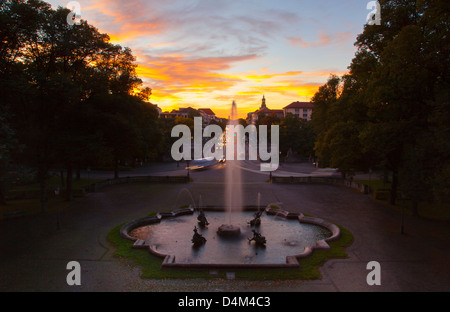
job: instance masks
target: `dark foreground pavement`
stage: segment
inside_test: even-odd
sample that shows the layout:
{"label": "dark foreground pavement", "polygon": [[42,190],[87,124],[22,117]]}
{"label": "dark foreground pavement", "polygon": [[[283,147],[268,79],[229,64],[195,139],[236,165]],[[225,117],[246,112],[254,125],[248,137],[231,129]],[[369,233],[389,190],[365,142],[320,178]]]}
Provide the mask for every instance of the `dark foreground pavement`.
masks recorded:
{"label": "dark foreground pavement", "polygon": [[[449,223],[410,218],[405,218],[406,234],[400,234],[400,215],[388,208],[372,201],[369,197],[344,188],[322,185],[275,185],[266,182],[268,176],[245,170],[243,182],[245,204],[256,204],[257,192],[261,192],[262,205],[281,201],[285,210],[311,214],[341,225],[350,230],[355,238],[353,245],[347,249],[348,259],[328,261],[322,268],[322,279],[313,281],[249,281],[216,279],[204,280],[144,280],[140,278],[140,269],[113,256],[113,248],[106,239],[107,233],[118,224],[147,215],[153,211],[171,211],[191,201],[189,194],[197,201],[201,194],[204,205],[223,205],[224,190],[222,165],[209,170],[191,173],[195,182],[188,184],[141,184],[112,186],[74,201],[68,209],[58,214],[50,214],[4,221],[0,221],[0,291],[323,291],[450,291],[450,230]],[[381,286],[368,286],[366,282],[368,271],[366,267],[369,261],[378,261],[381,265]],[[74,260],[81,264],[81,286],[67,286],[67,263]],[[60,230],[56,227],[59,218]]]}

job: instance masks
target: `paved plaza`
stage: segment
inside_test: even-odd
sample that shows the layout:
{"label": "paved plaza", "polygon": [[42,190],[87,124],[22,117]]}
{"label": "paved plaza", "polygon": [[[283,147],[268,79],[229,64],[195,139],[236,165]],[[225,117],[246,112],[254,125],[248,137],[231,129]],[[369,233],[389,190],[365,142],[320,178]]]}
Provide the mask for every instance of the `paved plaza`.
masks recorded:
{"label": "paved plaza", "polygon": [[[342,187],[324,185],[268,184],[268,173],[259,173],[257,163],[244,162],[243,179],[244,205],[256,205],[257,193],[261,193],[261,204],[282,203],[282,208],[292,212],[300,212],[312,215],[343,226],[352,232],[356,241],[347,249],[348,259],[330,260],[321,269],[322,279],[311,281],[250,281],[240,280],[238,271],[235,280],[212,279],[164,280],[140,279],[140,269],[114,256],[114,249],[107,240],[106,236],[111,229],[121,223],[145,216],[152,212],[174,210],[181,206],[189,203],[188,192],[197,201],[200,196],[204,205],[224,205],[224,163],[207,170],[189,173],[194,181],[188,184],[131,184],[110,186],[76,200],[65,210],[57,214],[48,214],[0,221],[0,291],[284,291],[450,291],[450,227],[448,222],[433,221],[409,217],[405,219],[405,234],[400,234],[400,214],[381,204],[374,202],[370,197]],[[182,167],[172,163],[141,168],[121,175],[177,175],[187,173]],[[67,286],[67,263],[74,260],[81,264],[81,286]],[[370,261],[378,261],[381,265],[381,286],[368,286],[366,280],[369,271],[365,268]],[[282,173],[308,174],[315,169],[308,164],[291,165],[280,168]],[[57,219],[61,225],[57,229]],[[96,172],[90,172],[92,178]]]}

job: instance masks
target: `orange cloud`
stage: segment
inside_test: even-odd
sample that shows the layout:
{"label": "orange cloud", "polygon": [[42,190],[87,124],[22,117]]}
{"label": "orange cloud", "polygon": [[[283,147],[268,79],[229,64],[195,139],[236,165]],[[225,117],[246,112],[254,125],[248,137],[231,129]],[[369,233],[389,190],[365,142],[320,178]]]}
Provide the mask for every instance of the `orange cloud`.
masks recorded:
{"label": "orange cloud", "polygon": [[[281,108],[296,100],[309,100],[324,82],[310,82],[309,79],[318,79],[318,81],[333,74],[340,75],[341,73],[323,70],[315,72],[291,71],[278,73],[260,74],[254,73],[222,74],[221,71],[229,69],[234,62],[243,61],[254,58],[256,56],[249,56],[214,58],[189,58],[181,56],[173,57],[150,57],[140,56],[146,62],[140,61],[137,72],[145,82],[146,78],[154,91],[152,97],[153,101],[165,103],[161,106],[173,107],[174,103],[184,106],[209,106],[220,112],[221,116],[228,116],[231,101],[236,100],[239,104],[239,115],[244,118],[247,112],[254,111],[260,106],[263,93],[271,99],[272,109]],[[264,85],[255,85],[259,80],[268,79]],[[278,79],[283,77],[288,79]]]}
{"label": "orange cloud", "polygon": [[[262,74],[241,74],[236,76],[243,79],[254,80],[252,81],[260,82],[267,79],[287,77],[297,76],[301,79],[320,78],[324,78],[328,77],[333,74],[334,75],[341,76],[348,72],[328,71],[323,70],[315,72],[294,71],[290,71],[282,73]],[[282,83],[286,81],[282,81],[272,80],[277,83]]]}
{"label": "orange cloud", "polygon": [[[223,116],[228,116],[230,102],[236,100],[242,114],[246,111],[253,111],[260,107],[262,95],[265,94],[270,108],[283,107],[296,100],[308,100],[325,81],[330,74],[326,69],[321,69],[316,72],[305,72],[300,70],[306,61],[282,53],[272,54],[270,47],[278,47],[272,51],[284,51],[290,45],[312,48],[341,44],[348,41],[350,34],[335,29],[336,33],[325,33],[310,27],[305,33],[317,32],[317,38],[307,40],[301,37],[287,37],[299,26],[300,16],[294,11],[284,7],[279,9],[273,8],[255,7],[249,4],[248,11],[242,10],[248,6],[241,1],[186,1],[170,0],[156,1],[134,0],[127,1],[117,0],[80,0],[89,6],[83,7],[90,22],[109,35],[112,42],[131,47],[137,59],[137,74],[153,91],[151,101],[158,104],[164,109],[178,106],[209,107]],[[325,67],[329,66],[320,60],[316,64]],[[241,62],[245,65],[244,69],[237,69]]]}
{"label": "orange cloud", "polygon": [[296,81],[285,81],[277,85],[249,87],[254,90],[258,90],[259,93],[277,93],[283,95],[291,94],[291,95],[295,96],[295,95],[303,97],[312,97],[316,93],[318,89],[324,83],[306,83],[300,84]]}
{"label": "orange cloud", "polygon": [[276,77],[291,76],[295,76],[303,74],[303,72],[301,71],[289,71],[289,72],[274,74],[255,75],[251,75],[245,76],[246,79],[255,80],[259,80],[268,79]]}
{"label": "orange cloud", "polygon": [[143,36],[154,35],[164,33],[169,25],[169,20],[161,16],[152,16],[148,14],[149,8],[145,2],[137,0],[126,1],[116,0],[99,0],[93,5],[82,9],[87,10],[96,10],[100,13],[95,16],[95,22],[103,32],[107,32],[110,38],[113,43],[121,43],[135,39]]}
{"label": "orange cloud", "polygon": [[189,58],[182,56],[173,56],[151,57],[141,55],[138,62],[137,73],[141,78],[146,79],[155,84],[164,91],[171,90],[176,93],[188,91],[195,92],[209,92],[228,89],[242,80],[237,77],[219,73],[219,72],[231,68],[233,63],[252,59],[258,57],[255,55],[249,55],[229,57],[207,57]]}
{"label": "orange cloud", "polygon": [[347,32],[338,33],[331,35],[321,32],[320,32],[316,41],[310,42],[306,41],[301,37],[286,37],[291,43],[292,45],[304,47],[304,48],[311,47],[320,47],[330,45],[339,44],[343,44],[343,43],[353,39],[351,33]]}

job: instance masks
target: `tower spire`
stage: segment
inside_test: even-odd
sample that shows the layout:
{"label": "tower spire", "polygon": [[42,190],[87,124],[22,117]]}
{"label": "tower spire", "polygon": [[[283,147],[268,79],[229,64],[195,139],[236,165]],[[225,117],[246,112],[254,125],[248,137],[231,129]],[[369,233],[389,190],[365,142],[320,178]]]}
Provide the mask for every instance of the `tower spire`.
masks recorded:
{"label": "tower spire", "polygon": [[263,94],[261,109],[264,108],[266,108],[266,100],[264,95]]}

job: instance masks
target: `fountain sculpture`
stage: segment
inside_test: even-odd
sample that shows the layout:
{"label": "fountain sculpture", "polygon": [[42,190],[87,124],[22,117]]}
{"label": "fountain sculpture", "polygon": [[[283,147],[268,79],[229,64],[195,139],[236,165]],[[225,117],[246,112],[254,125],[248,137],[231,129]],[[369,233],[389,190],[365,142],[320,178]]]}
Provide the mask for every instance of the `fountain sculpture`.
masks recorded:
{"label": "fountain sculpture", "polygon": [[198,247],[206,243],[207,240],[202,235],[198,233],[198,230],[196,226],[193,231],[194,231],[194,234],[192,239],[193,247]]}
{"label": "fountain sculpture", "polygon": [[247,223],[251,226],[254,227],[260,226],[261,222],[261,218],[262,212],[259,211],[254,214],[254,219],[253,219]]}
{"label": "fountain sculpture", "polygon": [[266,238],[263,236],[258,232],[254,230],[252,230],[253,234],[253,237],[250,239],[249,237],[248,240],[250,244],[253,240],[255,243],[255,245],[264,246],[265,246],[266,242]]}
{"label": "fountain sculpture", "polygon": [[207,227],[209,224],[209,222],[208,222],[204,212],[201,208],[200,211],[200,213],[198,217],[197,218],[198,222],[200,227],[203,228]]}

